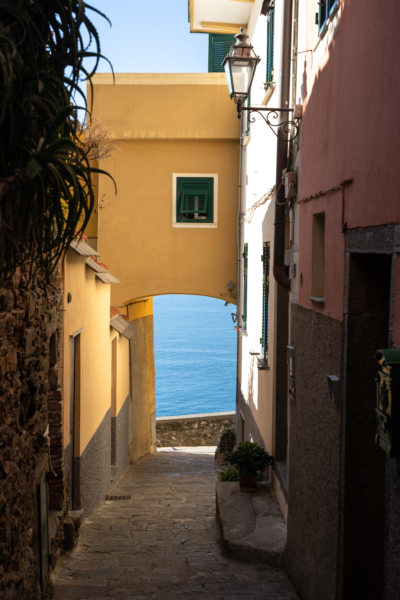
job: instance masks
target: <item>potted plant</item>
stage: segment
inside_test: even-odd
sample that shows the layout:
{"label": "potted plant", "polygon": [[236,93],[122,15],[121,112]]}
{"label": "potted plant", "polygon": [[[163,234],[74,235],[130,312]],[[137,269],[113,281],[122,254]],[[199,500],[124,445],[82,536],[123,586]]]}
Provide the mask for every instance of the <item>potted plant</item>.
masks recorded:
{"label": "potted plant", "polygon": [[257,474],[261,472],[268,466],[272,465],[274,460],[259,444],[247,441],[239,444],[236,450],[226,455],[226,460],[238,470],[239,474],[239,483],[241,491],[256,491]]}
{"label": "potted plant", "polygon": [[216,463],[221,465],[225,464],[226,454],[232,451],[234,447],[235,443],[235,433],[233,429],[225,429],[221,435],[215,454],[215,459]]}

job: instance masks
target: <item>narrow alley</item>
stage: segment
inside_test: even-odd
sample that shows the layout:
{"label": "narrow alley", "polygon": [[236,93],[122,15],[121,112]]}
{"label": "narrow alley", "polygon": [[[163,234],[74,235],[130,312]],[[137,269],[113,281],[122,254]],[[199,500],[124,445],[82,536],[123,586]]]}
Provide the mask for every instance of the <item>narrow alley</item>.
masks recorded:
{"label": "narrow alley", "polygon": [[82,525],[78,545],[73,551],[60,559],[52,576],[54,600],[114,599],[159,600],[198,599],[211,600],[237,600],[247,598],[254,600],[296,600],[297,596],[284,572],[274,567],[238,562],[224,555],[218,541],[219,535],[215,517],[215,491],[216,469],[214,463],[214,448],[208,447],[191,448],[164,448],[129,467],[117,484],[109,491],[108,498]]}

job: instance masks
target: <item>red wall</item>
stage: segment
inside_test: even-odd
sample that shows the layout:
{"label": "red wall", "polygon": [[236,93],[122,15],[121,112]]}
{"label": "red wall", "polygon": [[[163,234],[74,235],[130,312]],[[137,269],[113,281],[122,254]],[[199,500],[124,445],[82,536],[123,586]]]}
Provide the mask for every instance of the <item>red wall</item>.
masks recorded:
{"label": "red wall", "polygon": [[[300,199],[338,185],[344,180],[352,177],[353,183],[345,189],[345,220],[349,228],[400,223],[400,35],[398,30],[400,19],[400,0],[342,0],[342,12],[340,20],[323,65],[316,64],[317,51],[306,55],[303,85],[307,91],[304,106],[301,140],[301,166]],[[315,200],[300,203],[300,238],[299,271],[302,275],[299,286],[299,304],[310,307],[341,320],[343,313],[344,253],[345,237],[341,230],[342,214],[342,195],[340,190]],[[326,225],[325,269],[326,279],[325,304],[319,307],[308,301],[311,294],[311,262],[312,214],[326,210]],[[308,17],[309,39],[315,34],[315,10],[311,7]],[[320,44],[327,43],[324,37]]]}

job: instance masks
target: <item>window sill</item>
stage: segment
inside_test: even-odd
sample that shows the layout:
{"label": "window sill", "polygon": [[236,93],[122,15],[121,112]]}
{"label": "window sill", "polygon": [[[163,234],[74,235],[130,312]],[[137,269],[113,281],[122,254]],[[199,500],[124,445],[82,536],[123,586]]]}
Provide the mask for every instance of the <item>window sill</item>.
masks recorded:
{"label": "window sill", "polygon": [[257,358],[257,366],[258,370],[270,370],[270,368],[266,359],[264,358]]}
{"label": "window sill", "polygon": [[309,299],[312,302],[318,304],[324,304],[325,300],[324,297],[318,296],[310,296]]}
{"label": "window sill", "polygon": [[176,228],[197,228],[201,229],[210,228],[216,228],[218,227],[217,223],[199,223],[201,222],[193,223],[187,223],[173,222],[173,227]]}

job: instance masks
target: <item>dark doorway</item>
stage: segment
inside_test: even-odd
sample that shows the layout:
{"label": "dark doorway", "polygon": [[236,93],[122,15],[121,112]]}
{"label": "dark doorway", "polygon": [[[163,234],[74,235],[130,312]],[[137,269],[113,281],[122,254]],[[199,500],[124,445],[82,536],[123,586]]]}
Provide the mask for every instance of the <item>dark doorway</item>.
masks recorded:
{"label": "dark doorway", "polygon": [[376,395],[376,362],[374,357],[377,350],[388,346],[391,269],[391,256],[380,254],[364,254],[350,253],[348,257],[348,309],[345,315],[345,373],[344,440],[344,484],[342,526],[342,600],[360,598],[367,600],[380,600],[383,593],[383,557],[385,501],[385,454],[375,445],[376,419],[375,413]]}

